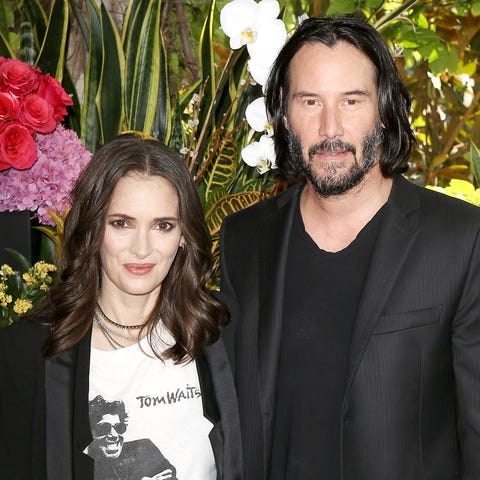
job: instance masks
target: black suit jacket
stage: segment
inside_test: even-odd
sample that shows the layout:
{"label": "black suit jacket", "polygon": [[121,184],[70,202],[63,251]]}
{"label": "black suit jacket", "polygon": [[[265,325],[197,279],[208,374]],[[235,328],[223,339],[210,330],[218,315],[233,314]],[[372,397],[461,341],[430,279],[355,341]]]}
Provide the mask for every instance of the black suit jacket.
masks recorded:
{"label": "black suit jacket", "polygon": [[[356,318],[348,364],[341,422],[341,460],[343,480],[479,480],[480,474],[480,208],[414,185],[401,176],[394,179],[386,216],[381,225]],[[267,479],[270,459],[280,341],[282,334],[282,311],[287,252],[295,202],[301,186],[297,186],[276,197],[227,218],[221,232],[222,293],[233,314],[234,321],[224,334],[233,367],[238,394],[245,460],[245,475],[248,480]]]}
{"label": "black suit jacket", "polygon": [[[48,334],[48,328],[35,323],[20,322],[0,331],[0,478],[20,480],[86,480],[93,479],[94,460],[83,452],[92,440],[89,421],[88,402],[90,347],[91,339],[89,334],[73,349],[53,360],[44,360],[41,354],[41,348]],[[217,478],[224,480],[239,480],[243,478],[241,460],[242,456],[237,404],[231,371],[221,339],[213,345],[204,348],[202,353],[196,361],[202,395],[204,414],[213,424],[210,437],[218,473]]]}

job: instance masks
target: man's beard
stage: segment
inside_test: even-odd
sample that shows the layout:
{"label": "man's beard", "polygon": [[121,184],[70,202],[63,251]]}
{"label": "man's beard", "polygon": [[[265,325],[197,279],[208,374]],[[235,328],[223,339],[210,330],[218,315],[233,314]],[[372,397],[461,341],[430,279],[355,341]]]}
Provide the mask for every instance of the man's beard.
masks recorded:
{"label": "man's beard", "polygon": [[[318,195],[325,197],[340,195],[348,191],[360,183],[368,172],[375,164],[378,149],[383,139],[383,129],[379,120],[372,131],[364,135],[362,142],[362,157],[358,159],[355,146],[339,139],[325,140],[308,148],[308,161],[304,156],[300,137],[292,133],[292,129],[289,125],[289,152],[299,171],[304,173],[306,177],[311,183]],[[315,172],[312,160],[314,155],[319,152],[328,153],[341,152],[348,151],[352,153],[354,161],[351,167],[343,174],[338,173],[339,165],[334,162],[322,165],[323,174],[319,175]]]}

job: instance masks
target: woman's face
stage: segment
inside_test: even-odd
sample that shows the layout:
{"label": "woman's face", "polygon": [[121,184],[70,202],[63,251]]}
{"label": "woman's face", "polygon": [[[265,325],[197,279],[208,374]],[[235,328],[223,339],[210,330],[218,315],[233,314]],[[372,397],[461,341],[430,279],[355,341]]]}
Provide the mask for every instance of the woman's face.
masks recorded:
{"label": "woman's face", "polygon": [[145,176],[133,173],[120,179],[114,191],[106,216],[105,232],[100,252],[102,268],[102,294],[145,296],[158,296],[162,283],[170,268],[180,245],[184,242],[179,222],[179,203],[176,191],[168,181],[158,176]]}

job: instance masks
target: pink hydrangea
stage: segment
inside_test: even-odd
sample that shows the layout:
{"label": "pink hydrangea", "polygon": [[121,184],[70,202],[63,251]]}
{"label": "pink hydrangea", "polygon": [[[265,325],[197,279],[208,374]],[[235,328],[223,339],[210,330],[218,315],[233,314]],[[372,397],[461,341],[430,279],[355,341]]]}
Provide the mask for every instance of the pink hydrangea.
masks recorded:
{"label": "pink hydrangea", "polygon": [[66,129],[59,123],[52,133],[36,135],[35,143],[37,148],[38,159],[31,168],[24,170],[11,169],[0,173],[0,211],[14,211],[29,210],[37,217],[42,224],[54,226],[54,221],[46,210],[49,209],[59,214],[63,214],[70,205],[70,193],[79,175],[91,158],[91,154],[84,146],[81,141],[73,130]]}

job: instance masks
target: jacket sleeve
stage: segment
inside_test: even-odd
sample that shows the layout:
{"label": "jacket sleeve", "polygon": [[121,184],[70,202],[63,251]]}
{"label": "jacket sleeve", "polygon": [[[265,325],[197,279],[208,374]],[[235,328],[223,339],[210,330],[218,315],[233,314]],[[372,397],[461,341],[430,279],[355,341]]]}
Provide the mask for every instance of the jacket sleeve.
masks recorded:
{"label": "jacket sleeve", "polygon": [[478,232],[473,247],[467,275],[454,320],[452,330],[452,346],[453,364],[456,386],[457,420],[457,431],[462,469],[461,480],[472,480],[480,478],[480,232]]}

